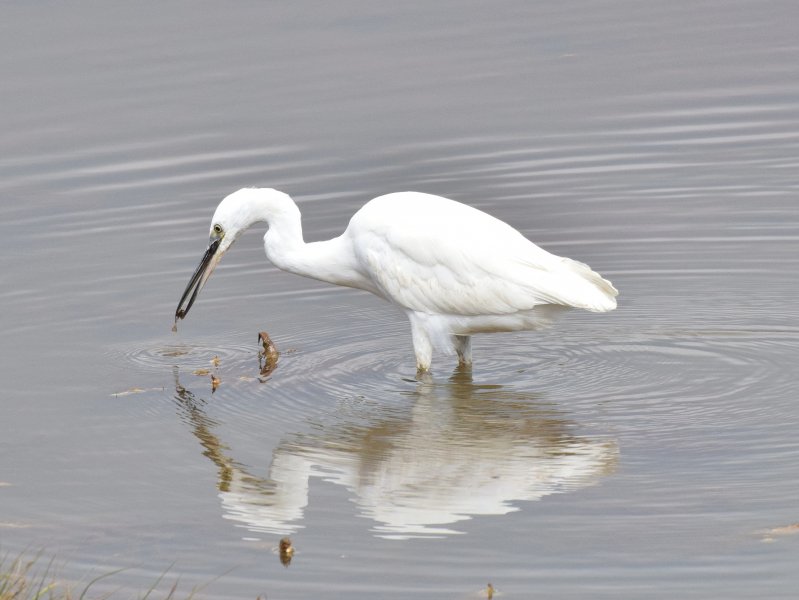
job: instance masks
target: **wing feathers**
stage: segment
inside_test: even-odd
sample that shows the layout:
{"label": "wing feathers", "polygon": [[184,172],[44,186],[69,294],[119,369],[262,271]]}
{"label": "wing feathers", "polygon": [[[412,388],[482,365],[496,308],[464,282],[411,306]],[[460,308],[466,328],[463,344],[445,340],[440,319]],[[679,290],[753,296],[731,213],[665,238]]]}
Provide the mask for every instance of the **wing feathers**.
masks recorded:
{"label": "wing feathers", "polygon": [[583,263],[551,254],[532,243],[509,225],[471,207],[437,197],[422,194],[404,193],[381,197],[372,201],[353,217],[348,230],[365,275],[369,277],[385,298],[411,310],[427,313],[470,316],[479,315],[505,315],[528,310],[543,304],[570,306],[596,311],[606,311],[615,308],[617,291],[610,283]]}

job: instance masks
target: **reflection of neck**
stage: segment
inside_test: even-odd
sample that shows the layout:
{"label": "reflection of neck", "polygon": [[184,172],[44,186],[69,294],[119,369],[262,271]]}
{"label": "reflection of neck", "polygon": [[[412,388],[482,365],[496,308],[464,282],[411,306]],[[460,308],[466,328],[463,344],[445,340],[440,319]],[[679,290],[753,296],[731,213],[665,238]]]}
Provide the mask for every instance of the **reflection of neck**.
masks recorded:
{"label": "reflection of neck", "polygon": [[203,455],[216,464],[219,470],[218,490],[227,491],[233,478],[233,472],[237,467],[236,463],[222,451],[228,449],[210,430],[216,423],[208,417],[198,404],[193,394],[181,386],[177,380],[177,373],[175,373],[176,383],[176,398],[192,426],[194,434],[204,449]]}
{"label": "reflection of neck", "polygon": [[309,472],[310,466],[302,459],[289,454],[284,457],[276,456],[272,467],[279,472],[293,473],[279,484],[273,481],[251,475],[244,466],[228,455],[229,449],[211,430],[218,424],[206,414],[192,393],[180,385],[175,372],[176,399],[192,427],[192,431],[203,448],[203,455],[210,459],[218,468],[218,480],[217,485],[227,517],[242,521],[244,525],[257,530],[280,534],[292,533],[303,516],[303,509],[307,505]]}

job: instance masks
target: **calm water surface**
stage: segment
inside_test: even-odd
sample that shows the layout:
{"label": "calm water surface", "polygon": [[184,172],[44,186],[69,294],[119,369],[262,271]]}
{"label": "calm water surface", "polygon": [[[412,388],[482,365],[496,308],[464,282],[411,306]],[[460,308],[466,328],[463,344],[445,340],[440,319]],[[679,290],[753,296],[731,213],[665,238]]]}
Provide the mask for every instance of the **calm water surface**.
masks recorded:
{"label": "calm water surface", "polygon": [[[453,2],[386,4],[358,2],[269,6],[258,3],[5,3],[0,9],[0,175],[2,342],[0,413],[0,548],[11,555],[32,549],[56,556],[64,578],[75,581],[123,568],[97,590],[117,590],[126,598],[146,590],[164,570],[209,598],[478,598],[489,581],[507,598],[792,598],[796,594],[799,508],[798,376],[799,342],[799,9],[790,2],[611,2],[562,4]],[[260,231],[247,233],[221,265],[176,335],[170,332],[175,305],[204,248],[210,216],[221,197],[245,184],[279,187],[299,200],[309,241],[337,235],[360,204],[380,193],[409,189],[448,195],[504,218],[548,250],[588,262],[621,289],[619,310],[603,315],[572,313],[549,332],[476,337],[474,373],[454,372],[452,361],[439,357],[432,381],[416,382],[408,325],[400,313],[366,293],[335,288],[279,272],[264,260]],[[255,336],[266,329],[283,352],[277,371],[261,382]],[[287,569],[273,550],[282,536],[291,535],[298,552]],[[222,382],[214,394],[202,369],[212,369]]]}

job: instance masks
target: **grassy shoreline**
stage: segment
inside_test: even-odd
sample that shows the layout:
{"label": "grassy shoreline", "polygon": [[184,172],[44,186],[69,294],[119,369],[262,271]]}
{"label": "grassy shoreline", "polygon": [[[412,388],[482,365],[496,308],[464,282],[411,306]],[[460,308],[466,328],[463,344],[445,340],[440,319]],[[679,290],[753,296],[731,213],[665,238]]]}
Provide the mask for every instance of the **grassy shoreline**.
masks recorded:
{"label": "grassy shoreline", "polygon": [[[59,578],[54,565],[55,559],[50,559],[45,565],[41,552],[33,555],[21,554],[13,558],[8,555],[0,556],[0,600],[106,600],[116,596],[115,592],[99,592],[94,596],[91,589],[95,584],[125,570],[120,569],[99,575],[84,585],[76,586],[71,582]],[[168,571],[167,569],[143,594],[131,594],[127,596],[148,600],[161,585]],[[161,592],[163,600],[175,600],[179,581],[177,580],[168,588]],[[195,588],[184,598],[191,599],[201,588]]]}

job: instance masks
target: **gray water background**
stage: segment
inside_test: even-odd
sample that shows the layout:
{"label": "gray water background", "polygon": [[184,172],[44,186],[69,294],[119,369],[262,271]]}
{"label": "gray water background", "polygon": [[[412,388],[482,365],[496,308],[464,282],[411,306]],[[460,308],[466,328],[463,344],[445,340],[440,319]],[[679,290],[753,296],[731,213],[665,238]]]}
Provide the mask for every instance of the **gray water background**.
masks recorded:
{"label": "gray water background", "polygon": [[[787,535],[799,518],[798,376],[799,317],[799,8],[792,2],[607,2],[213,3],[6,2],[0,6],[0,328],[0,548],[11,555],[38,550],[56,558],[62,577],[78,583],[123,567],[97,587],[129,598],[145,590],[164,572],[211,598],[477,598],[489,581],[507,598],[794,598],[798,587],[799,536]],[[177,300],[205,247],[210,216],[221,197],[247,184],[276,187],[293,195],[303,210],[306,240],[334,237],[363,202],[381,193],[411,189],[441,194],[490,211],[544,247],[590,264],[621,289],[619,309],[607,315],[572,313],[549,332],[476,337],[473,378],[454,372],[452,358],[437,357],[432,383],[416,382],[408,326],[402,314],[365,293],[332,287],[279,272],[264,260],[260,230],[246,234],[217,270],[178,333],[169,332]],[[269,381],[259,382],[256,334],[267,329],[283,354]],[[298,551],[287,569],[273,548],[289,534]],[[216,355],[221,386],[212,395],[207,369]]]}

